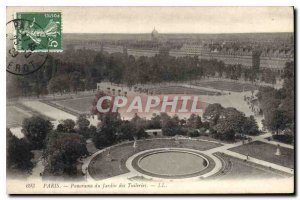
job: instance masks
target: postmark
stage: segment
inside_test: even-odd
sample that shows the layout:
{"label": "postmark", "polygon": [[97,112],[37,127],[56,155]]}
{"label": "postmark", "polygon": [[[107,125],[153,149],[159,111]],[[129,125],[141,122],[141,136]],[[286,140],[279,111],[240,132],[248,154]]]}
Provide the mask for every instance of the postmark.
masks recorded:
{"label": "postmark", "polygon": [[[6,33],[6,70],[10,73],[16,75],[27,75],[36,71],[40,69],[46,62],[49,56],[49,49],[43,42],[37,43],[32,40],[30,36],[24,32],[24,27],[30,26],[32,31],[35,30],[40,30],[40,33],[44,31],[40,25],[35,22],[31,20],[23,19],[15,19],[7,22],[6,27],[7,28]],[[45,49],[41,52],[37,51],[37,49]],[[46,36],[47,42],[49,40]]]}
{"label": "postmark", "polygon": [[[17,20],[18,19],[25,20],[30,20],[20,26],[16,27],[16,36],[20,42],[15,46],[16,50],[20,52],[24,50],[29,43],[33,42],[37,45],[33,52],[58,52],[62,51],[62,29],[61,12],[17,12],[15,16]],[[36,23],[40,26],[35,26]],[[33,23],[28,23],[30,21]]]}

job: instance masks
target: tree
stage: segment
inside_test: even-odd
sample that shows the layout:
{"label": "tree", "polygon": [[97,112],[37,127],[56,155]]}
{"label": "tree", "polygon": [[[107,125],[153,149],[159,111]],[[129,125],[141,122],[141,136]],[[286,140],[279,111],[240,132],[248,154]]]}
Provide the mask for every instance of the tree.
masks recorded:
{"label": "tree", "polygon": [[190,137],[196,137],[200,136],[200,133],[195,129],[190,129],[187,131],[187,135]]}
{"label": "tree", "polygon": [[74,120],[70,119],[67,119],[63,121],[61,125],[62,125],[62,130],[59,131],[65,132],[72,133],[70,132],[75,132],[74,127],[75,129],[75,124]]}
{"label": "tree", "polygon": [[31,151],[30,146],[26,140],[24,138],[20,139],[13,135],[9,129],[7,129],[6,132],[7,138],[6,136],[7,141],[6,148],[7,148],[6,157],[7,168],[10,170],[18,170],[26,173],[30,173],[33,167],[31,160],[33,158],[33,154]]}
{"label": "tree", "polygon": [[77,133],[78,133],[84,137],[85,138],[89,138],[91,136],[91,132],[93,132],[93,134],[96,130],[92,129],[95,127],[92,127],[91,131],[89,128],[90,123],[88,119],[87,120],[85,115],[80,115],[77,120],[76,122],[77,128],[78,126]]}
{"label": "tree", "polygon": [[96,148],[101,149],[105,148],[113,144],[114,141],[113,141],[109,138],[108,137],[104,131],[99,131],[95,136],[94,134],[93,141],[94,145],[95,143]]}
{"label": "tree", "polygon": [[37,80],[33,87],[33,91],[37,94],[36,95],[38,99],[41,93],[41,89],[39,84],[39,80],[38,82]]}
{"label": "tree", "polygon": [[184,134],[183,128],[181,127],[179,123],[180,121],[177,116],[175,116],[171,118],[165,118],[167,119],[163,120],[162,127],[162,131],[163,135],[170,136],[180,135]]}
{"label": "tree", "polygon": [[161,116],[156,114],[153,114],[151,119],[148,121],[148,125],[147,128],[150,129],[160,129],[161,127]]}
{"label": "tree", "polygon": [[48,89],[50,93],[60,92],[61,95],[63,92],[63,91],[67,90],[68,92],[69,88],[69,81],[67,76],[54,76],[56,77],[52,77],[50,81],[49,80]]}
{"label": "tree", "polygon": [[123,77],[122,78],[124,67],[124,63],[123,58],[124,58],[122,54],[120,53],[112,53],[109,57],[106,63],[107,67],[108,78],[110,82],[120,83]]}
{"label": "tree", "polygon": [[260,88],[259,92],[257,95],[264,117],[264,126],[269,129],[270,129],[270,125],[272,122],[274,113],[275,113],[274,111],[278,109],[281,101],[280,99],[276,98],[277,95],[277,97],[279,96],[277,91],[276,90],[276,89],[268,87],[269,88]]}
{"label": "tree", "polygon": [[295,85],[294,87],[295,81],[295,74],[294,76],[295,69],[294,62],[288,62],[285,64],[284,73],[282,75],[283,80],[284,78],[284,83],[283,88],[287,89],[286,90],[286,92],[290,93],[294,93]]}
{"label": "tree", "polygon": [[268,124],[267,125],[270,130],[276,132],[277,136],[279,132],[285,130],[290,122],[289,118],[287,116],[286,112],[281,110],[275,110]]}
{"label": "tree", "polygon": [[97,129],[94,125],[90,125],[89,130],[89,135],[88,133],[89,137],[93,138],[97,133]]}
{"label": "tree", "polygon": [[244,124],[243,129],[243,133],[247,135],[258,135],[259,133],[259,131],[257,123],[252,115],[251,116],[246,118]]}
{"label": "tree", "polygon": [[207,108],[206,107],[205,111],[203,115],[203,118],[208,121],[209,121],[210,125],[212,126],[216,125],[219,119],[220,115],[224,109],[220,104],[214,103],[216,104],[209,104]]}
{"label": "tree", "polygon": [[294,75],[294,62],[287,62],[283,72],[282,78],[284,78],[284,83],[282,88],[277,90],[273,88],[260,88],[258,95],[257,94],[264,116],[264,126],[273,132],[279,133],[280,131],[285,133],[289,133],[289,138],[295,130],[294,128],[295,124],[294,120],[295,96],[294,98],[295,93],[294,82],[295,84]]}
{"label": "tree", "polygon": [[132,133],[134,137],[138,139],[145,138],[148,136],[146,132],[145,133],[146,124],[147,124],[145,119],[140,118],[136,113],[135,116],[131,119],[130,123],[132,124],[133,129],[133,133]]}
{"label": "tree", "polygon": [[76,71],[72,72],[69,76],[69,81],[70,87],[73,92],[74,90],[76,94],[78,90],[78,87],[79,89],[81,83],[80,80],[80,76],[81,76],[80,72]]}
{"label": "tree", "polygon": [[187,123],[187,127],[193,129],[197,129],[201,128],[202,124],[201,117],[199,115],[191,114],[192,115],[188,118]]}
{"label": "tree", "polygon": [[45,174],[56,175],[66,175],[73,176],[77,174],[77,161],[80,157],[88,155],[88,151],[87,150],[85,141],[82,136],[75,133],[66,133],[58,132],[54,131],[49,135],[46,148],[44,151],[43,155],[46,159]]}
{"label": "tree", "polygon": [[241,134],[243,131],[243,127],[245,120],[245,115],[241,112],[237,110],[234,108],[228,107],[230,108],[225,108],[222,112],[219,117],[219,119],[216,124],[212,127],[215,132],[216,130],[217,136],[221,138],[220,139],[231,141],[235,139],[235,135],[237,134]]}
{"label": "tree", "polygon": [[111,145],[116,142],[117,137],[117,133],[119,132],[122,121],[120,117],[120,114],[116,112],[112,113],[108,113],[102,116],[101,122],[99,127],[100,131],[95,135],[94,134],[93,141],[94,143],[97,148],[103,148],[108,146]]}
{"label": "tree", "polygon": [[295,115],[294,111],[295,109],[295,77],[294,73],[295,71],[294,66],[294,62],[287,62],[284,71],[282,78],[284,78],[283,90],[285,93],[285,98],[283,98],[280,109],[284,110],[285,111],[287,116],[291,122],[290,121],[290,125],[293,125],[292,128],[294,131],[294,127],[295,121],[294,123]]}
{"label": "tree", "polygon": [[87,119],[85,115],[79,115],[78,119],[77,119],[76,123],[79,129],[84,129],[88,128],[88,127],[90,124],[89,120]]}
{"label": "tree", "polygon": [[34,116],[30,118],[28,118],[23,120],[22,127],[22,131],[30,143],[33,150],[34,149],[40,149],[44,147],[46,135],[49,134],[53,127],[52,123],[48,120],[47,120],[42,117],[38,116]]}
{"label": "tree", "polygon": [[125,120],[127,121],[123,121],[120,127],[120,133],[118,137],[119,142],[120,141],[125,140],[133,140],[134,138],[134,132],[136,131],[133,123],[129,123],[131,122],[129,121]]}

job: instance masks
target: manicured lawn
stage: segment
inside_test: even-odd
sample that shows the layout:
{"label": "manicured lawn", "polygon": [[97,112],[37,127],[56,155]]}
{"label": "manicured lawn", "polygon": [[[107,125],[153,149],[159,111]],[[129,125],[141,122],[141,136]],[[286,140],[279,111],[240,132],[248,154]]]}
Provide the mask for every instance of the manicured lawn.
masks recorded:
{"label": "manicured lawn", "polygon": [[247,83],[230,82],[224,81],[209,81],[207,82],[202,82],[197,84],[198,86],[211,88],[221,90],[237,92],[247,91],[256,90],[258,89],[258,87],[254,85]]}
{"label": "manicured lawn", "polygon": [[285,167],[294,168],[294,151],[295,150],[282,147],[280,147],[281,152],[280,156],[275,155],[276,150],[277,146],[270,144],[258,141],[254,141],[254,142],[243,145],[229,149],[229,150],[245,155],[249,154],[250,157],[252,157],[269,162],[280,165]]}
{"label": "manicured lawn", "polygon": [[180,148],[187,148],[199,150],[203,151],[217,147],[222,146],[221,144],[209,142],[197,141],[182,139],[178,140],[180,141],[179,145],[174,139],[156,139],[152,140],[142,140],[137,142],[137,148],[135,152],[133,150],[133,141],[128,144],[123,144],[119,146],[114,147],[110,149],[111,160],[107,158],[107,152],[104,152],[96,156],[91,162],[89,166],[89,172],[92,177],[97,180],[103,179],[111,177],[129,172],[125,165],[126,160],[131,156],[138,152],[143,151],[149,149],[169,147],[169,148],[173,147]]}
{"label": "manicured lawn", "polygon": [[95,96],[88,96],[90,97],[78,98],[63,100],[53,102],[65,108],[78,113],[86,113],[90,112],[91,108],[92,108],[92,104],[94,97]]}
{"label": "manicured lawn", "polygon": [[200,95],[216,95],[217,93],[218,92],[207,91],[199,89],[191,88],[176,86],[172,86],[168,87],[164,87],[152,89],[155,93],[156,94],[183,94]]}
{"label": "manicured lawn", "polygon": [[219,179],[239,179],[243,178],[248,179],[253,179],[272,178],[278,178],[291,177],[292,175],[273,169],[270,169],[267,167],[250,162],[246,162],[243,160],[224,154],[218,152],[213,155],[217,156],[223,163],[223,167],[221,171],[212,178]]}
{"label": "manicured lawn", "polygon": [[207,136],[201,135],[197,137],[194,137],[197,139],[206,140],[214,142],[219,142],[227,144],[233,143],[234,142],[226,141],[221,141],[217,139],[212,137],[213,136]]}

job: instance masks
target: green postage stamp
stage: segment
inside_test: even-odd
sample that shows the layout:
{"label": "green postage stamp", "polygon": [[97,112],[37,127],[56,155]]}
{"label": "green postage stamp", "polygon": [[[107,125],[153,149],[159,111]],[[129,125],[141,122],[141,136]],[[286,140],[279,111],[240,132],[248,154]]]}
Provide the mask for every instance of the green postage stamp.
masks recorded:
{"label": "green postage stamp", "polygon": [[18,42],[15,46],[16,50],[20,52],[28,51],[35,52],[59,52],[63,50],[62,47],[62,16],[60,12],[17,12],[15,16],[22,23],[15,23],[16,35]]}

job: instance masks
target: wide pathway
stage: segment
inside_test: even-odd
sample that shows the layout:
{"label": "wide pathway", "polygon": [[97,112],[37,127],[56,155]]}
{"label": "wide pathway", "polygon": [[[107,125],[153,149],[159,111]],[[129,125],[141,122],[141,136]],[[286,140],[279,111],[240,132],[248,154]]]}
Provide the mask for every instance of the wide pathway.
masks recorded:
{"label": "wide pathway", "polygon": [[70,114],[46,104],[41,102],[37,100],[32,100],[34,101],[26,101],[22,102],[23,104],[31,109],[40,113],[50,118],[54,119],[58,121],[68,119],[76,120],[76,116]]}

